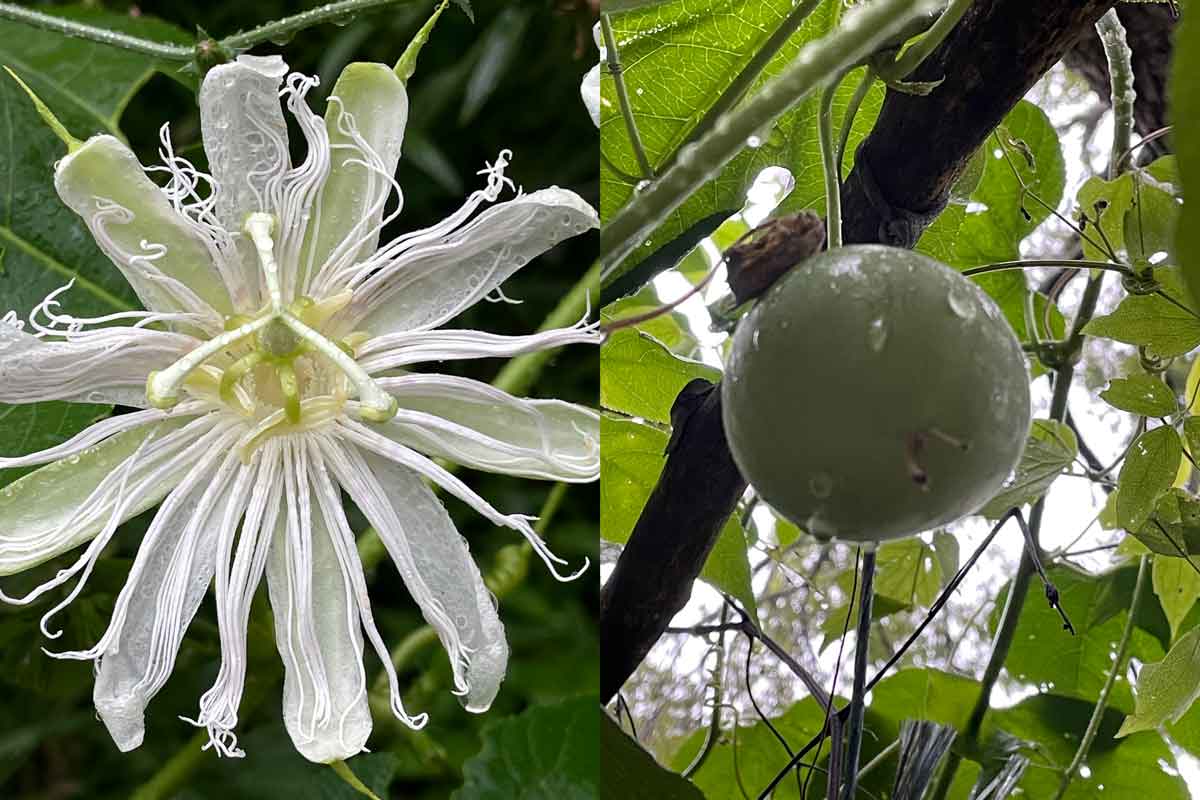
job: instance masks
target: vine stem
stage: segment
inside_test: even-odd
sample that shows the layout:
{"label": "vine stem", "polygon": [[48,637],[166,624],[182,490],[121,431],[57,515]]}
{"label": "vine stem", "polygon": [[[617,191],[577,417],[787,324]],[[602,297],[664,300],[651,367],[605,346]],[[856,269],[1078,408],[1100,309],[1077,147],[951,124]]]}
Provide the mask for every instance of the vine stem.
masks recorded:
{"label": "vine stem", "polygon": [[827,245],[830,250],[841,246],[843,242],[841,216],[840,181],[840,151],[833,139],[832,114],[832,103],[840,81],[834,80],[822,91],[818,112],[818,136],[822,162],[826,203],[826,229]]}
{"label": "vine stem", "polygon": [[930,27],[928,31],[907,48],[895,62],[888,67],[890,76],[900,81],[913,71],[937,48],[954,27],[961,19],[973,0],[951,0],[950,4]]}
{"label": "vine stem", "polygon": [[[193,61],[197,54],[197,46],[159,42],[39,12],[10,3],[0,3],[0,17],[71,37],[85,39],[163,60],[179,62]],[[289,37],[299,31],[322,23],[338,20],[352,14],[394,4],[400,0],[341,0],[265,24],[248,31],[235,34],[218,41],[220,46],[233,51],[244,50],[264,41]]]}
{"label": "vine stem", "polygon": [[650,181],[654,176],[654,171],[645,152],[636,123],[625,83],[616,40],[608,14],[601,14],[600,21],[602,34],[605,44],[605,60],[614,85],[618,106],[622,115],[631,147],[636,158],[643,178]]}
{"label": "vine stem", "polygon": [[910,0],[880,0],[857,7],[841,26],[821,39],[806,45],[782,71],[736,109],[719,118],[708,133],[680,150],[678,158],[668,169],[611,218],[602,233],[602,250],[605,262],[602,281],[614,274],[623,260],[670,214],[674,211],[698,188],[744,148],[748,138],[768,125],[824,82],[867,57],[929,7],[927,3]]}
{"label": "vine stem", "polygon": [[1124,265],[1105,262],[1081,260],[1051,259],[1025,259],[988,264],[963,270],[961,274],[968,277],[1000,271],[1048,267],[1059,267],[1100,270],[1116,272],[1126,275],[1132,275],[1133,271]]}
{"label": "vine stem", "polygon": [[85,39],[164,60],[187,62],[193,58],[193,47],[189,45],[172,44],[157,42],[25,8],[11,3],[0,3],[0,18],[5,18],[34,27],[72,37]]}
{"label": "vine stem", "polygon": [[1074,777],[1086,759],[1097,733],[1109,700],[1110,695],[1117,678],[1122,671],[1132,633],[1135,626],[1135,620],[1148,571],[1149,557],[1145,554],[1140,557],[1138,572],[1126,622],[1119,645],[1115,660],[1096,703],[1093,713],[1077,751],[1062,777],[1054,800],[1062,800]]}
{"label": "vine stem", "polygon": [[855,663],[852,694],[847,730],[848,740],[845,757],[845,781],[842,800],[854,800],[857,792],[860,754],[865,710],[865,690],[874,589],[874,581],[876,569],[876,546],[872,544],[864,548],[862,563],[862,580],[855,646]]}
{"label": "vine stem", "polygon": [[1132,54],[1126,40],[1126,32],[1117,15],[1115,8],[1110,8],[1095,25],[1107,59],[1111,83],[1111,102],[1114,113],[1114,128],[1112,150],[1109,168],[1109,180],[1114,179],[1123,172],[1127,152],[1131,150],[1134,105],[1136,97],[1132,64]]}

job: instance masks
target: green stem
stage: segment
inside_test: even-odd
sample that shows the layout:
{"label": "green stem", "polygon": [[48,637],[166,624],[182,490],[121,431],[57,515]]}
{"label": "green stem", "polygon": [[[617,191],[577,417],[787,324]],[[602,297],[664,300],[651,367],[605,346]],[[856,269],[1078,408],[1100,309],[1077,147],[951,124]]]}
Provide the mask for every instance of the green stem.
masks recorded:
{"label": "green stem", "polygon": [[[990,705],[991,693],[1009,652],[1035,567],[1027,546],[1023,551],[997,630],[976,701],[963,732],[964,749],[969,750],[977,744],[984,717]],[[1069,333],[1063,344],[1064,360],[1056,371],[1049,415],[1055,421],[1064,422],[1067,416],[1069,391],[1083,343],[1083,329],[1094,314],[1106,272],[1097,270],[1090,275]],[[933,800],[945,800],[962,758],[956,750],[950,752],[936,787],[930,795]],[[1033,547],[1040,547],[1039,537],[1046,499],[1044,495],[1033,505],[1029,525]]]}
{"label": "green stem", "polygon": [[838,87],[838,81],[830,83],[822,92],[818,112],[818,136],[822,162],[826,203],[826,226],[827,248],[832,249],[843,246],[840,199],[839,150],[834,146],[832,126],[832,102]]}
{"label": "green stem", "polygon": [[[570,326],[578,321],[590,308],[590,294],[595,292],[601,266],[596,262],[568,292],[544,320],[538,331]],[[554,351],[546,350],[523,354],[510,360],[492,382],[493,386],[507,393],[520,396],[526,394],[535,383],[552,357]],[[368,528],[358,538],[357,547],[364,570],[370,570],[379,564],[387,554],[382,542],[373,528]],[[458,469],[457,465],[451,464],[446,468],[453,473]]]}
{"label": "green stem", "polygon": [[193,47],[189,45],[172,44],[157,42],[25,8],[11,3],[0,3],[0,18],[5,18],[44,30],[62,34],[74,38],[85,39],[164,60],[187,62],[193,58]]}
{"label": "green stem", "polygon": [[952,2],[923,35],[903,52],[899,58],[888,68],[889,76],[899,80],[904,78],[914,71],[941,43],[962,17],[973,0],[952,0]]}
{"label": "green stem", "polygon": [[355,14],[396,3],[400,0],[340,0],[253,28],[253,29],[226,37],[219,42],[223,47],[236,51],[245,50],[265,41],[285,39],[304,29],[328,22],[342,21]]}
{"label": "green stem", "polygon": [[[681,773],[683,778],[690,779],[704,764],[713,750],[720,733],[721,718],[720,713],[724,702],[723,691],[724,664],[726,655],[725,644],[725,629],[718,632],[718,640],[715,645],[716,659],[710,685],[713,691],[712,715],[702,748],[693,760]],[[720,626],[728,625],[729,604],[722,604]],[[748,646],[753,646],[752,639]]]}
{"label": "green stem", "polygon": [[605,44],[605,60],[614,85],[618,105],[624,121],[629,140],[643,178],[648,180],[654,178],[654,171],[647,157],[639,134],[625,83],[615,36],[608,15],[602,13],[600,20],[602,34]]}
{"label": "green stem", "polygon": [[141,785],[132,796],[132,800],[163,800],[173,795],[176,790],[183,786],[191,775],[199,766],[206,753],[202,748],[209,742],[207,730],[200,730],[192,737],[163,764],[150,779]]}
{"label": "green stem", "polygon": [[1126,40],[1126,33],[1114,9],[1109,9],[1095,25],[1107,59],[1111,84],[1111,102],[1114,113],[1114,131],[1109,170],[1109,180],[1114,179],[1123,171],[1123,160],[1130,147],[1133,129],[1133,109],[1136,96],[1132,63],[1132,54]]}
{"label": "green stem", "polygon": [[1076,753],[1063,775],[1054,800],[1062,800],[1073,778],[1087,757],[1105,712],[1113,686],[1123,670],[1130,640],[1135,624],[1135,620],[1148,571],[1149,556],[1142,555],[1139,562],[1139,567],[1126,622],[1113,665],[1095,705],[1092,716]]}
{"label": "green stem", "polygon": [[854,121],[861,106],[877,77],[873,68],[868,66],[865,70],[860,81],[851,97],[843,118],[836,152],[837,158],[837,172],[839,183],[841,179],[841,170]]}
{"label": "green stem", "polygon": [[[687,142],[695,141],[707,133],[714,125],[716,120],[728,113],[746,94],[770,61],[787,42],[810,14],[820,4],[820,0],[802,0],[791,9],[771,34],[755,52],[688,135]],[[672,163],[677,155],[677,150],[665,162]]]}
{"label": "green stem", "polygon": [[682,149],[676,162],[611,218],[602,233],[602,248],[605,264],[602,282],[616,272],[621,262],[694,192],[744,148],[749,137],[767,126],[823,83],[863,60],[920,14],[926,5],[908,0],[880,0],[856,8],[856,13],[838,28],[819,40],[809,43],[782,71],[736,109],[720,118],[705,136]]}
{"label": "green stem", "polygon": [[856,800],[859,775],[859,762],[865,711],[866,676],[876,567],[876,549],[873,543],[864,548],[861,573],[862,578],[855,646],[855,662],[851,702],[847,724],[848,742],[845,758],[845,782],[842,796],[843,800]]}
{"label": "green stem", "polygon": [[1133,271],[1127,266],[1105,262],[1081,260],[1055,259],[1028,259],[993,263],[963,270],[962,274],[967,277],[994,272],[1007,270],[1049,267],[1082,268],[1117,272],[1127,275],[1132,275]]}

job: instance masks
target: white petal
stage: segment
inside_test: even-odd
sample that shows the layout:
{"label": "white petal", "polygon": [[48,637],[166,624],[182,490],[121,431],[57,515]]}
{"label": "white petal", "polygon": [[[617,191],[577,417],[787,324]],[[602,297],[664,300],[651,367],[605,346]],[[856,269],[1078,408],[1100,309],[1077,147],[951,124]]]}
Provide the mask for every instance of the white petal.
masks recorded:
{"label": "white petal", "polygon": [[388,66],[375,63],[350,63],[342,72],[330,95],[326,121],[332,160],[331,169],[321,190],[310,228],[304,259],[308,274],[317,274],[327,263],[332,270],[338,264],[352,265],[371,256],[376,250],[385,202],[393,190],[392,179],[398,162],[408,113],[408,99],[404,84]]}
{"label": "white petal", "polygon": [[8,325],[0,324],[0,402],[27,403],[49,400],[61,400],[146,406],[145,385],[150,371],[165,369],[196,346],[197,340],[187,336],[144,328],[114,327],[71,336],[69,340],[38,338]]}
{"label": "white petal", "polygon": [[596,64],[583,78],[580,89],[582,99],[594,123],[598,127],[600,123],[600,106],[601,102],[600,95],[600,65]]}
{"label": "white petal", "polygon": [[598,214],[575,193],[552,186],[491,207],[461,228],[442,237],[438,241],[413,248],[382,265],[355,289],[355,299],[350,311],[357,318],[355,327],[379,334],[438,327],[476,303],[524,265],[563,240],[599,226]]}
{"label": "white petal", "polygon": [[208,729],[211,745],[223,756],[240,757],[245,754],[238,747],[234,730],[245,683],[247,663],[247,631],[251,605],[265,568],[268,549],[282,505],[283,486],[280,442],[273,439],[257,453],[246,475],[253,488],[248,501],[234,552],[236,525],[222,526],[218,539],[215,578],[215,596],[221,647],[221,666],[213,687],[200,698],[200,714],[191,723]]}
{"label": "white petal", "polygon": [[323,517],[344,572],[349,579],[362,626],[383,667],[389,683],[390,707],[395,717],[410,728],[419,729],[427,722],[427,714],[410,715],[405,709],[400,696],[399,682],[389,649],[384,643],[375,623],[367,590],[366,579],[357,552],[354,534],[346,517],[340,492],[329,476],[321,447],[339,447],[329,441],[328,437],[317,434],[310,448],[310,473]]}
{"label": "white petal", "polygon": [[174,312],[232,313],[232,303],[214,259],[220,257],[186,217],[175,210],[162,190],[149,179],[132,151],[113,136],[103,135],[92,138],[57,164],[54,182],[60,198],[86,222],[98,245],[120,270],[148,310]]}
{"label": "white petal", "polygon": [[240,232],[247,216],[254,212],[278,213],[283,174],[290,168],[287,128],[278,92],[288,66],[278,56],[258,57],[242,55],[235,61],[212,68],[204,79],[199,95],[203,142],[217,190],[216,215],[230,232]]}
{"label": "white petal", "polygon": [[350,418],[342,418],[337,423],[337,427],[344,439],[359,445],[366,451],[373,452],[414,471],[464,502],[494,524],[520,532],[559,581],[574,580],[588,568],[588,561],[575,573],[565,574],[558,571],[557,566],[565,564],[564,560],[555,556],[529,523],[529,518],[518,514],[508,515],[502,514],[459,479],[430,459],[405,446],[393,441],[374,430]]}
{"label": "white petal", "polygon": [[379,379],[379,385],[399,400],[400,410],[390,422],[371,426],[390,438],[428,454],[483,471],[570,482],[589,482],[599,478],[599,414],[591,409],[557,400],[520,399],[487,384],[459,377],[414,373],[400,377]]}
{"label": "white petal", "polygon": [[323,763],[346,759],[361,751],[372,729],[362,655],[363,643],[356,604],[322,514],[313,514],[306,451],[302,438],[284,441],[285,506],[288,514],[278,522],[269,550],[266,573],[275,620],[277,645],[285,667],[283,710],[284,722],[297,750],[312,762]]}
{"label": "white petal", "polygon": [[[214,568],[219,526],[235,524],[244,509],[249,490],[248,471],[242,467],[238,455],[229,451],[230,437],[226,436],[193,469],[186,480],[167,498],[143,540],[127,582],[117,600],[112,622],[100,645],[93,697],[97,710],[118,748],[124,752],[138,747],[144,738],[144,709],[170,676],[182,638],[209,586]],[[219,456],[225,456],[215,473],[211,466]]]}
{"label": "white petal", "polygon": [[152,423],[119,434],[22,477],[0,490],[0,576],[18,573],[76,547],[92,538],[116,517],[118,524],[157,504],[182,478],[191,465],[180,458],[210,425],[205,419],[190,423],[185,417]]}
{"label": "white petal", "polygon": [[430,331],[410,331],[373,337],[359,347],[356,354],[359,364],[369,373],[376,373],[422,362],[486,358],[501,358],[574,344],[599,344],[603,337],[596,327],[582,321],[572,328],[552,329],[525,336],[506,336],[471,330],[450,329]]}
{"label": "white petal", "polygon": [[348,448],[328,458],[341,483],[378,532],[414,600],[418,603],[427,622],[436,630],[450,658],[460,700],[469,712],[485,712],[495,697],[506,670],[508,650],[503,629],[491,597],[464,541],[439,501],[414,472],[371,453]]}

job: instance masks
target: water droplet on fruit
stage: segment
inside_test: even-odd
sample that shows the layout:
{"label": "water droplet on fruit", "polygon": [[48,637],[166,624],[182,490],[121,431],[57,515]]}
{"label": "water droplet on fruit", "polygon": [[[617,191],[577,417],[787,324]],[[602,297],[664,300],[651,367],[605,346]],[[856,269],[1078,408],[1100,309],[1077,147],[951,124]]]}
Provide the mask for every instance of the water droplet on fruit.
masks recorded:
{"label": "water droplet on fruit", "polygon": [[952,312],[957,316],[965,320],[971,320],[975,315],[975,306],[969,293],[963,288],[955,287],[950,290],[947,297],[948,304]]}
{"label": "water droplet on fruit", "polygon": [[867,332],[867,342],[873,352],[881,352],[887,342],[888,332],[884,319],[880,317],[872,320],[869,324]]}
{"label": "water droplet on fruit", "polygon": [[760,335],[760,331],[756,329],[753,332],[752,339],[752,343],[753,349],[757,350],[759,347]]}
{"label": "water droplet on fruit", "polygon": [[812,495],[818,499],[824,499],[829,497],[832,492],[833,486],[833,480],[828,474],[821,472],[811,475],[809,482],[809,488]]}

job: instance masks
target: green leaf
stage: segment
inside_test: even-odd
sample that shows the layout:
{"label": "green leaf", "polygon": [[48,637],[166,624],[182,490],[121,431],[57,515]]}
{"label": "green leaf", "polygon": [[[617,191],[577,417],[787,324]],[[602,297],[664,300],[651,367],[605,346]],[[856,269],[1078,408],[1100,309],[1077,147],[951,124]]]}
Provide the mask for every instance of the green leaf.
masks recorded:
{"label": "green leaf", "polygon": [[533,706],[519,714],[484,728],[482,749],[463,764],[463,786],[452,794],[453,800],[496,800],[594,800],[599,793],[600,751],[600,711],[598,698],[594,695],[576,698],[553,704]]}
{"label": "green leaf", "polygon": [[981,509],[980,513],[991,519],[997,519],[1013,507],[1033,502],[1042,496],[1061,472],[1072,463],[1078,452],[1077,440],[1073,431],[1063,423],[1052,420],[1034,419],[1026,446],[1012,479]]}
{"label": "green leaf", "polygon": [[1153,271],[1164,292],[1176,302],[1157,295],[1130,295],[1124,298],[1112,314],[1093,318],[1083,329],[1086,334],[1146,347],[1159,357],[1168,358],[1187,353],[1200,344],[1200,319],[1195,308],[1186,303],[1187,297],[1181,286],[1179,270],[1174,268],[1158,268]]}
{"label": "green leaf", "polygon": [[957,571],[960,563],[960,548],[956,537],[944,531],[936,531],[933,535],[932,545],[941,567],[941,581],[943,586],[947,584]]}
{"label": "green leaf", "polygon": [[1131,447],[1119,476],[1116,509],[1118,523],[1127,530],[1139,531],[1145,526],[1160,497],[1170,489],[1177,473],[1182,454],[1182,445],[1178,434],[1171,426],[1161,426],[1141,434]]}
{"label": "green leaf", "polygon": [[[960,268],[1020,258],[1019,244],[1051,213],[1022,190],[1022,183],[1051,208],[1057,206],[1065,185],[1065,167],[1057,132],[1044,111],[1028,101],[1022,100],[1008,114],[994,136],[986,140],[987,160],[982,180],[971,196],[972,201],[987,208],[975,213],[967,213],[960,228],[953,265]],[[1031,161],[1022,156],[1021,149],[1027,150]],[[1004,142],[1004,148],[997,144],[997,136]],[[1014,148],[1013,141],[1022,143]]]}
{"label": "green leaf", "polygon": [[1170,624],[1172,640],[1176,639],[1182,622],[1200,597],[1200,572],[1182,558],[1155,558],[1153,562],[1152,577],[1154,592],[1158,596],[1162,609]]}
{"label": "green leaf", "polygon": [[601,454],[600,507],[604,510],[600,517],[600,535],[603,540],[620,544],[627,541],[646,501],[656,483],[664,461],[664,451],[670,436],[663,431],[635,421],[619,419],[606,414],[601,416]]}
{"label": "green leaf", "polygon": [[1116,736],[1121,737],[1140,731],[1152,730],[1163,724],[1176,722],[1189,709],[1200,694],[1200,628],[1194,628],[1175,644],[1161,661],[1145,664],[1137,676],[1135,712],[1126,718]]}
{"label": "green leaf", "polygon": [[502,80],[521,49],[522,41],[534,11],[527,8],[511,6],[502,11],[490,25],[477,46],[478,52],[474,67],[468,79],[459,116],[459,125],[466,125],[475,118]]}
{"label": "green leaf", "polygon": [[1188,446],[1189,452],[1195,456],[1200,455],[1200,417],[1194,416],[1190,416],[1184,421],[1183,428],[1183,434]]}
{"label": "green leaf", "polygon": [[[53,401],[22,405],[12,405],[0,404],[0,439],[5,457],[24,455],[61,444],[75,434],[108,415],[113,406]],[[0,470],[0,486],[8,484],[37,467]]]}
{"label": "green leaf", "polygon": [[[1200,554],[1200,502],[1182,489],[1175,488],[1158,498],[1154,513],[1140,530],[1130,531],[1134,536],[1156,554],[1180,558],[1184,556]],[[1116,522],[1115,511],[1119,490],[1109,496],[1113,508],[1112,527],[1120,527]]]}
{"label": "green leaf", "polygon": [[[1174,119],[1183,120],[1200,119],[1200,83],[1194,77],[1200,73],[1200,19],[1194,12],[1195,0],[1189,3],[1189,12],[1173,32],[1174,54],[1171,63],[1171,76],[1168,83],[1170,108]],[[1200,306],[1200,205],[1194,202],[1184,206],[1176,232],[1176,251],[1194,304]],[[1184,136],[1171,144],[1176,154],[1183,191],[1194,198],[1200,195],[1200,137]]]}
{"label": "green leaf", "polygon": [[[1157,252],[1164,252],[1169,263],[1174,263],[1173,233],[1182,205],[1177,197],[1178,191],[1172,183],[1178,179],[1174,156],[1165,156],[1147,167],[1129,171],[1112,181],[1093,176],[1082,186],[1078,194],[1078,205],[1093,223],[1097,220],[1096,203],[1102,204],[1098,225],[1104,236],[1098,236],[1094,226],[1090,225],[1084,231],[1099,244],[1106,239],[1120,257],[1136,264],[1141,263]],[[1108,260],[1106,251],[1093,245],[1089,238],[1083,238],[1082,243],[1085,259]]]}
{"label": "green leaf", "polygon": [[[675,0],[613,18],[626,88],[648,160],[657,169],[692,136],[709,109],[765,42],[773,36],[795,4],[790,0]],[[764,167],[784,165],[796,179],[795,187],[778,213],[786,213],[806,208],[824,210],[823,174],[815,131],[819,99],[814,95],[802,101],[760,134],[758,147],[747,147],[702,188],[692,194],[622,265],[616,277],[631,270],[643,259],[705,217],[722,210],[742,208],[746,192]],[[750,88],[748,97],[795,59],[801,47],[831,30],[841,12],[841,3],[822,2],[771,59]],[[602,74],[601,149],[620,171],[634,176],[640,172],[618,108],[611,76]],[[845,170],[851,169],[855,149],[874,124],[885,92],[878,80],[866,97],[854,121],[845,154]],[[601,220],[608,220],[630,200],[635,188],[606,166],[601,165]],[[840,130],[847,105],[864,70],[850,72],[837,91],[833,105],[833,130]]]}
{"label": "green leaf", "polygon": [[[635,327],[660,342],[673,353],[686,356],[694,351],[698,343],[691,331],[686,317],[676,310],[639,323]],[[662,303],[652,287],[647,287],[637,293],[621,299],[605,307],[601,312],[601,321],[606,324],[619,320],[644,315],[660,308]]]}
{"label": "green leaf", "polygon": [[[1121,714],[1110,707],[1104,715],[1087,760],[1088,777],[1075,776],[1063,800],[1096,800],[1100,798],[1153,798],[1157,800],[1188,800],[1190,796],[1187,785],[1176,769],[1174,756],[1163,738],[1150,732],[1114,742],[1113,737],[1119,726]],[[1094,697],[1084,700],[1039,693],[1007,709],[992,709],[984,725],[984,731],[1002,730],[1032,744],[1024,753],[1032,762],[1020,782],[1021,798],[1055,798],[1063,768],[1072,760],[1094,711]]]}
{"label": "green leaf", "polygon": [[693,378],[703,378],[715,382],[720,380],[721,372],[711,366],[677,357],[657,340],[632,328],[615,331],[601,347],[600,382],[600,399],[603,407],[632,416],[669,425],[671,407],[680,390]]}
{"label": "green leaf", "polygon": [[[1044,691],[1094,702],[1106,681],[1112,666],[1111,653],[1124,630],[1135,568],[1122,568],[1096,577],[1065,566],[1048,569],[1048,575],[1059,591],[1062,606],[1070,616],[1076,629],[1074,637],[1065,631],[1060,616],[1047,604],[1041,583],[1035,579],[1029,589],[1005,664],[1008,674],[1021,682],[1038,686]],[[1163,652],[1163,644],[1148,631],[1137,626],[1132,633],[1129,652],[1142,661],[1157,660]],[[1123,711],[1132,710],[1133,702],[1127,682],[1117,682],[1110,696],[1110,706]],[[1009,589],[1007,585],[1001,592],[989,622],[989,629],[994,632]]]}
{"label": "green leaf", "polygon": [[1140,415],[1154,417],[1163,417],[1173,414],[1179,408],[1175,393],[1156,375],[1139,374],[1123,378],[1117,378],[1110,381],[1108,387],[1100,393],[1100,397],[1116,408]]}
{"label": "green leaf", "polygon": [[[601,496],[600,535],[603,540],[621,544],[627,541],[662,471],[669,435],[663,431],[638,422],[601,415]],[[757,617],[745,537],[736,514],[726,523],[702,570],[700,578],[712,586],[735,597],[752,616]]]}
{"label": "green leaf", "polygon": [[647,800],[704,800],[704,796],[697,787],[676,773],[664,768],[637,742],[622,731],[607,713],[601,713],[601,760],[604,765],[603,797],[612,799]]}

